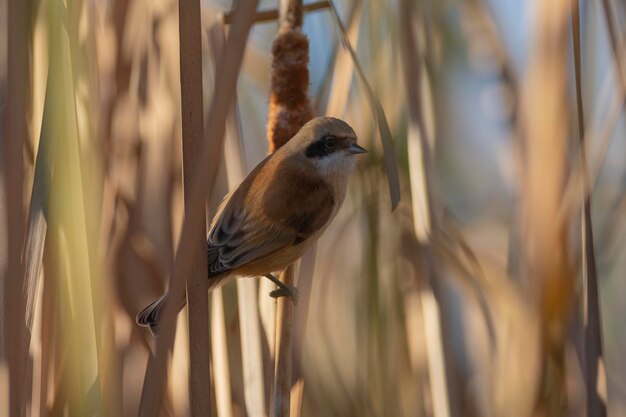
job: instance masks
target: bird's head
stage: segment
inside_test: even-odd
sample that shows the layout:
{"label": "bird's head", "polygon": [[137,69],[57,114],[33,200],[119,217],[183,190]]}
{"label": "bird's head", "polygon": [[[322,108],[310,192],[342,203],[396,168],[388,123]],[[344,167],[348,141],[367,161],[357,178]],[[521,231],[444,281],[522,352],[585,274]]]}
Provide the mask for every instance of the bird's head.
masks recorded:
{"label": "bird's head", "polygon": [[353,172],[356,164],[356,155],[368,152],[357,144],[357,138],[353,129],[344,121],[330,117],[319,117],[313,119],[304,125],[300,130],[288,143],[289,151],[297,155],[298,159],[306,160],[307,165],[316,170],[318,174],[324,177],[347,177]]}

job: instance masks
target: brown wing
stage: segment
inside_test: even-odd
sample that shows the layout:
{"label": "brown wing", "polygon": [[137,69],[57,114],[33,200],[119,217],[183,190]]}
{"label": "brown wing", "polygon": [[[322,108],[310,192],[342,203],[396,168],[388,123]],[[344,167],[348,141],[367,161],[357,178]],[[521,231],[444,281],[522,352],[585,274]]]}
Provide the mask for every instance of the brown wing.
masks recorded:
{"label": "brown wing", "polygon": [[[326,225],[332,216],[335,203],[332,190],[325,182],[310,177],[296,166],[266,159],[246,179],[224,204],[222,209],[217,215],[208,237],[209,276],[214,276],[250,263],[258,262],[285,248],[302,242]],[[259,177],[266,180],[262,182]],[[263,169],[263,175],[259,175]]]}

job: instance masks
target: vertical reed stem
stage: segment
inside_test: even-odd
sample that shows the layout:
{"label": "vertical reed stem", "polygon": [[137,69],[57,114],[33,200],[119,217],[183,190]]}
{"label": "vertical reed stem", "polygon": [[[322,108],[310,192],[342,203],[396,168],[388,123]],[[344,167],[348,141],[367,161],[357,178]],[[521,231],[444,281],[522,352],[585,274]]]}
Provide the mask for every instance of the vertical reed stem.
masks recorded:
{"label": "vertical reed stem", "polygon": [[534,27],[531,43],[531,57],[522,94],[522,117],[525,135],[525,162],[522,177],[522,230],[525,264],[524,269],[533,303],[537,306],[542,325],[542,352],[544,363],[544,377],[538,401],[538,411],[540,415],[559,416],[563,413],[566,402],[564,354],[567,318],[570,311],[573,288],[572,275],[567,243],[567,221],[557,222],[557,215],[562,202],[567,164],[567,141],[568,129],[567,110],[566,67],[567,25],[570,8],[567,0],[550,1],[536,0],[533,5]]}
{"label": "vertical reed stem", "polygon": [[2,305],[4,313],[2,354],[0,356],[9,366],[9,411],[11,417],[22,416],[26,409],[25,401],[23,397],[24,377],[28,348],[25,344],[26,330],[24,320],[25,301],[22,296],[23,269],[22,260],[23,234],[23,186],[24,182],[23,169],[23,151],[27,138],[27,109],[29,61],[28,53],[29,25],[28,19],[30,3],[26,0],[8,0],[8,51],[7,84],[6,89],[7,105],[4,111],[4,138],[2,142],[3,168],[8,245],[8,264],[6,274],[3,278]]}
{"label": "vertical reed stem", "polygon": [[[188,186],[198,163],[199,151],[204,138],[203,125],[202,62],[201,19],[200,0],[179,0],[180,69],[182,125],[183,172],[184,182],[185,216],[191,216],[191,210],[201,211],[204,219],[205,206],[191,207],[191,191]],[[190,400],[191,416],[196,417],[210,415],[210,335],[208,312],[208,268],[206,252],[206,220],[203,220],[202,227],[194,231],[194,247],[193,268],[187,276],[187,289],[190,362]]]}
{"label": "vertical reed stem", "polygon": [[[293,330],[294,317],[294,304],[287,296],[277,299],[276,328],[275,378],[274,393],[274,417],[290,417],[290,395],[291,391],[293,354],[292,356],[294,329]],[[287,269],[281,276],[281,281],[289,286],[294,286],[295,282],[294,266],[290,265]]]}

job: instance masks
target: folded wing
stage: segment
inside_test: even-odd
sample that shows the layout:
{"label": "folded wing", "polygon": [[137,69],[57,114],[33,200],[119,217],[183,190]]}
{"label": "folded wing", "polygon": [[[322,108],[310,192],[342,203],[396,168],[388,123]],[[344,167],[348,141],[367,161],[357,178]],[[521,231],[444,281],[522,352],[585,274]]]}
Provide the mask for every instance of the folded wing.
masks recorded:
{"label": "folded wing", "polygon": [[207,242],[209,278],[248,264],[259,262],[290,246],[299,244],[313,235],[328,223],[334,213],[335,203],[331,187],[321,180],[309,177],[296,168],[287,165],[271,167],[265,160],[257,169],[272,169],[265,178],[271,177],[272,181],[261,182],[258,175],[251,175],[224,202],[213,223]]}

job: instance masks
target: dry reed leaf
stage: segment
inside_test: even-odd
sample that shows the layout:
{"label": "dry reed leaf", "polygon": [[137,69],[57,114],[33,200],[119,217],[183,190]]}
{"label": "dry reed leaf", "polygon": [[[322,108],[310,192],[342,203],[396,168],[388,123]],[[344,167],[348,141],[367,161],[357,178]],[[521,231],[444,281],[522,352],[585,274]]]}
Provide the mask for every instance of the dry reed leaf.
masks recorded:
{"label": "dry reed leaf", "polygon": [[[47,223],[46,219],[49,200],[50,182],[53,170],[55,148],[51,142],[48,133],[52,127],[51,122],[52,113],[50,109],[52,92],[46,92],[46,99],[47,105],[44,104],[44,110],[42,126],[42,133],[39,142],[35,166],[35,173],[31,195],[24,255],[25,271],[23,289],[26,299],[26,322],[29,330],[32,326],[34,311],[35,295],[38,285],[41,268]],[[59,80],[49,74],[49,78],[53,83]],[[52,85],[49,90],[55,90]]]}
{"label": "dry reed leaf", "polygon": [[351,45],[348,36],[334,4],[331,0],[330,2],[332,15],[339,31],[342,44],[351,57],[358,76],[364,87],[368,101],[376,120],[383,147],[384,159],[388,180],[392,210],[396,208],[400,198],[400,188],[398,171],[391,132],[382,106],[378,98],[370,85]]}
{"label": "dry reed leaf", "polygon": [[94,166],[81,172],[81,159],[75,97],[73,69],[61,68],[66,62],[70,62],[73,47],[60,21],[67,15],[60,14],[51,16],[52,50],[58,59],[55,64],[60,84],[57,93],[49,104],[61,115],[71,115],[44,133],[58,139],[57,168],[51,189],[50,216],[49,228],[54,239],[50,247],[55,247],[54,261],[57,265],[57,279],[55,283],[63,297],[67,297],[67,302],[61,304],[66,308],[61,321],[62,348],[73,360],[65,362],[67,369],[67,379],[61,382],[63,397],[67,399],[70,413],[87,413],[92,409],[102,409],[98,380],[98,347],[96,335],[95,309],[92,284],[95,258],[89,255],[95,246],[94,237],[88,226],[97,214],[86,210],[84,187],[94,186],[92,182]]}

